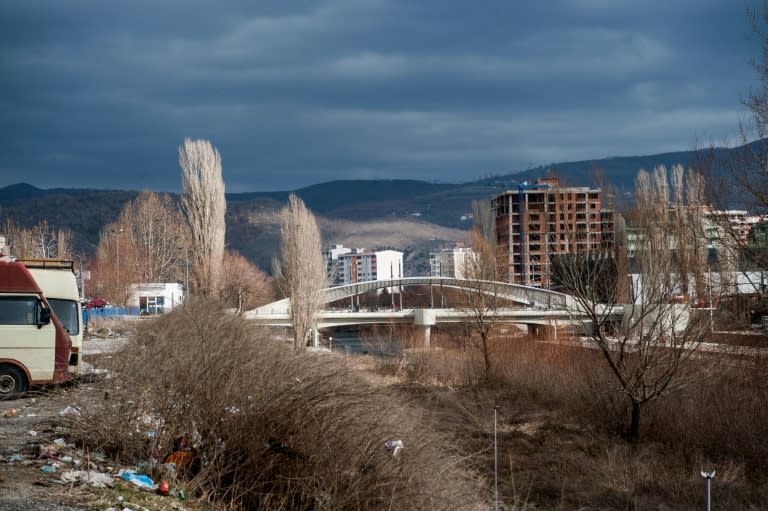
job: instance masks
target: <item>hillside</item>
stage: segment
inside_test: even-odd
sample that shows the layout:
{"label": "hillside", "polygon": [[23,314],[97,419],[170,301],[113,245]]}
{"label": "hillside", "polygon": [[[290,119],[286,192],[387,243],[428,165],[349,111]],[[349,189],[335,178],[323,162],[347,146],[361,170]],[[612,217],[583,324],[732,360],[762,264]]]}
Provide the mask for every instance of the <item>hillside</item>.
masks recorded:
{"label": "hillside", "polygon": [[[460,184],[439,184],[415,180],[330,181],[294,191],[318,217],[326,242],[369,248],[393,247],[405,250],[411,263],[409,273],[423,270],[429,248],[464,239],[471,222],[471,201],[487,199],[524,181],[544,176],[551,171],[567,185],[591,186],[609,183],[625,200],[631,192],[636,173],[640,168],[650,169],[660,164],[670,167],[675,164],[691,165],[701,160],[701,152],[684,151],[644,156],[629,156],[559,163]],[[44,218],[54,228],[65,227],[74,231],[78,240],[78,251],[93,253],[101,228],[116,219],[123,205],[137,196],[137,191],[70,189],[41,189],[24,182],[0,188],[0,223],[9,217],[30,227]],[[272,258],[278,254],[279,227],[274,216],[286,201],[289,191],[227,194],[227,244],[263,268],[269,270]],[[730,160],[741,148],[715,150],[718,160]]]}

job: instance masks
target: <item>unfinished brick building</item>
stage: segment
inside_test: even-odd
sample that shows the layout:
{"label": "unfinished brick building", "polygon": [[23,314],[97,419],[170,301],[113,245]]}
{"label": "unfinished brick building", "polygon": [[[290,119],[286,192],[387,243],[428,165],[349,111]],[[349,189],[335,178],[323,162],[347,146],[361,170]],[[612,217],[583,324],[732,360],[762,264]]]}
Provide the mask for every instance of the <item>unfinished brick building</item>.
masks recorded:
{"label": "unfinished brick building", "polygon": [[551,257],[556,254],[582,253],[613,254],[614,244],[614,225],[613,212],[601,207],[601,190],[584,187],[560,187],[557,178],[540,179],[533,185],[522,183],[517,190],[508,190],[494,197],[491,204],[495,224],[497,259],[502,278],[508,282],[530,286],[548,288],[551,282],[550,275]]}

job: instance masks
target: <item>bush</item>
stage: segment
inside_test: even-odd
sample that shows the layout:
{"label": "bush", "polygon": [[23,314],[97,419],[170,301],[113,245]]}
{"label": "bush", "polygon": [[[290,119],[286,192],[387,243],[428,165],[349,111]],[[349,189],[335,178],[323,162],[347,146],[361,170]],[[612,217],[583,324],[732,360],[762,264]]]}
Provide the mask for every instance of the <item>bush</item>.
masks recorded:
{"label": "bush", "polygon": [[[136,341],[115,366],[109,400],[83,409],[82,440],[93,449],[99,449],[116,459],[134,463],[151,457],[158,459],[172,450],[174,440],[183,435],[190,439],[200,463],[187,475],[187,487],[195,494],[233,509],[470,509],[484,501],[472,474],[466,467],[465,459],[452,448],[452,441],[396,392],[374,387],[353,372],[342,358],[324,354],[295,354],[287,344],[271,340],[265,331],[240,318],[229,316],[212,303],[195,303],[152,321],[141,328]],[[405,448],[396,457],[385,449],[384,442],[395,439],[403,440]]]}

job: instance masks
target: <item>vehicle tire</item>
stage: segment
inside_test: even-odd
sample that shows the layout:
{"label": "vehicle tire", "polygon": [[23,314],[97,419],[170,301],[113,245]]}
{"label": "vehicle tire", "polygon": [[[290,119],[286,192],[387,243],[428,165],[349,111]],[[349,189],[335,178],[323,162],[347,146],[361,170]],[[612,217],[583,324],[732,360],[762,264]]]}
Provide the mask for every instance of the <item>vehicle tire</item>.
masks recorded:
{"label": "vehicle tire", "polygon": [[0,400],[5,400],[18,398],[27,391],[28,385],[26,377],[22,371],[17,367],[6,365],[2,365],[0,368]]}

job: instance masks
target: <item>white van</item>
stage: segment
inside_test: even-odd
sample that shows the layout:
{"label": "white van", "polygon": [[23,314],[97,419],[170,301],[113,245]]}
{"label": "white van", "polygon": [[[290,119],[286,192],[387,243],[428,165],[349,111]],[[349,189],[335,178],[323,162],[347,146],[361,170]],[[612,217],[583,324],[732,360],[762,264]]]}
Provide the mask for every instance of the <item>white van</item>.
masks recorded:
{"label": "white van", "polygon": [[77,282],[74,271],[74,261],[43,259],[24,259],[18,261],[26,266],[44,295],[59,320],[67,331],[72,343],[72,355],[70,362],[69,371],[75,374],[80,374],[82,365],[83,326],[81,304]]}
{"label": "white van", "polygon": [[71,339],[29,271],[24,265],[8,258],[0,257],[0,399],[13,398],[27,391],[30,385],[63,383],[72,380],[75,376],[68,368],[77,364],[73,356]]}

